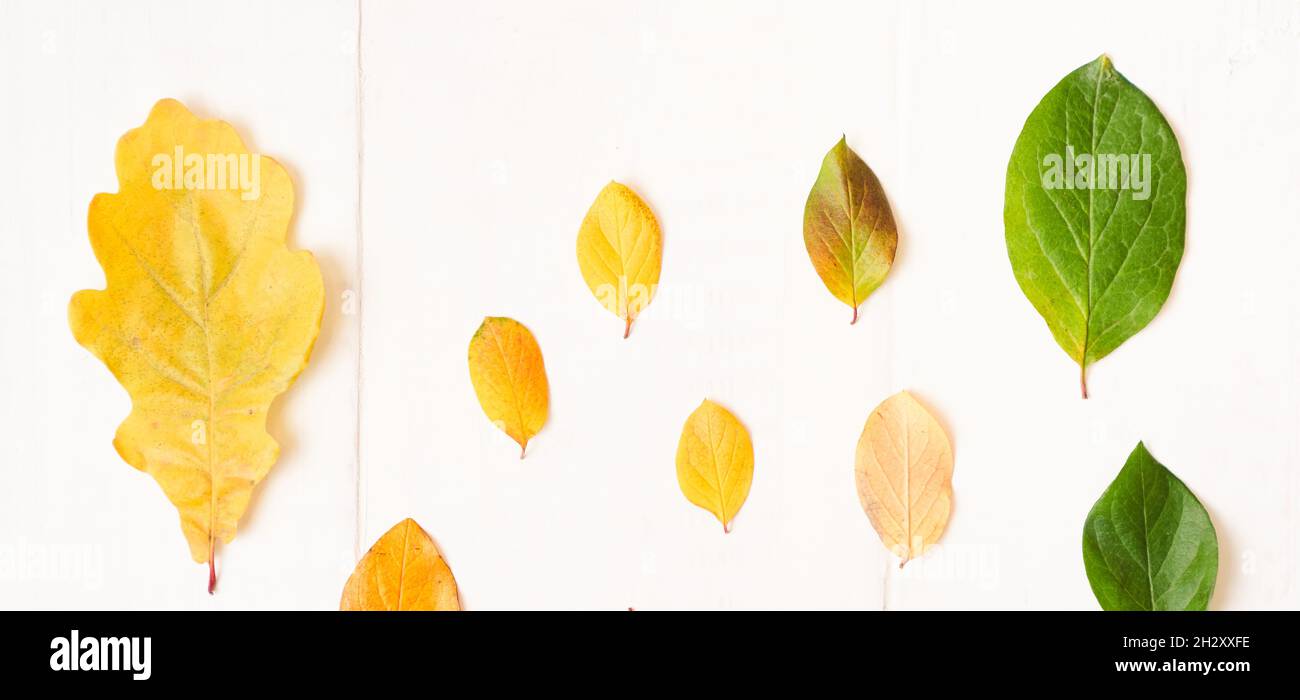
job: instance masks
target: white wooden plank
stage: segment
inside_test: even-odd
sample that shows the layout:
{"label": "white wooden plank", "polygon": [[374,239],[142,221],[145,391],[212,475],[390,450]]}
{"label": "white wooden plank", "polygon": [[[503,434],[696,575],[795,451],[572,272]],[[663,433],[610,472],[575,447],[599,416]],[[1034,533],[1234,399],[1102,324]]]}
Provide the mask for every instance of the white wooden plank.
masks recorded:
{"label": "white wooden plank", "polygon": [[[0,51],[4,105],[0,112],[0,132],[8,135],[6,166],[0,173],[2,218],[0,296],[8,301],[0,357],[0,422],[5,428],[0,495],[0,549],[16,563],[0,580],[7,606],[41,608],[332,608],[354,559],[355,323],[339,317],[339,296],[351,283],[355,253],[355,2],[223,3],[5,2]],[[104,366],[70,337],[65,309],[72,292],[104,284],[87,239],[86,212],[93,193],[117,190],[113,161],[116,140],[143,122],[155,100],[173,96],[201,115],[232,122],[253,149],[276,158],[292,173],[298,199],[290,245],[312,250],[322,266],[330,299],[313,360],[292,390],[272,407],[270,430],[282,445],[282,457],[257,492],[233,544],[219,549],[219,595],[206,595],[207,567],[191,563],[175,511],[150,478],[124,464],[110,445],[117,425],[129,412],[129,399]],[[40,563],[70,556],[74,565],[53,568]]]}
{"label": "white wooden plank", "polygon": [[[368,540],[404,515],[416,514],[443,543],[473,607],[743,607],[1095,608],[1082,568],[1079,543],[1082,519],[1139,438],[1201,494],[1220,526],[1224,563],[1216,607],[1294,607],[1296,419],[1293,257],[1296,173],[1285,156],[1297,152],[1294,4],[1103,4],[1084,14],[1062,4],[1016,3],[994,12],[965,3],[505,3],[485,7],[367,4],[366,206],[368,302],[364,436]],[[1169,304],[1151,328],[1093,369],[1094,400],[1078,400],[1074,372],[1014,283],[1001,237],[1004,165],[1022,123],[1038,99],[1068,71],[1104,52],[1158,101],[1181,135],[1192,181],[1187,256]],[[957,448],[956,509],[942,552],[902,573],[891,570],[857,504],[850,475],[854,442],[871,407],[902,387],[915,390],[949,428]],[[855,328],[815,279],[799,238],[802,204],[823,153],[843,131],[888,187],[904,236],[896,269]],[[596,190],[613,177],[643,192],[665,225],[666,249],[661,295],[627,343],[586,294],[573,261],[573,232]],[[547,356],[556,410],[524,463],[477,412],[464,367],[464,345],[484,314],[510,314],[532,326]],[[753,431],[758,451],[754,491],[728,538],[677,494],[671,459],[682,419],[705,394],[730,405]]]}

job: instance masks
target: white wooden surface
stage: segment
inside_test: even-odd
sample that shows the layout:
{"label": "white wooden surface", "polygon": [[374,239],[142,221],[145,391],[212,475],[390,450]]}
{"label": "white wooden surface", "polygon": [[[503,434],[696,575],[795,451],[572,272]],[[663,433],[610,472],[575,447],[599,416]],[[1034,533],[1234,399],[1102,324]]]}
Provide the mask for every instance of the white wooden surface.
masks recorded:
{"label": "white wooden surface", "polygon": [[[1297,608],[1300,310],[1300,4],[1293,2],[1004,3],[896,2],[74,2],[0,0],[0,128],[6,152],[0,178],[0,606],[23,608],[333,608],[357,556],[398,519],[412,515],[436,538],[458,577],[467,608],[1095,608],[1079,555],[1082,519],[1140,438],[1201,497],[1219,529],[1221,564],[1215,609]],[[65,320],[69,295],[103,283],[86,238],[85,215],[93,193],[114,190],[113,144],[166,96],[233,123],[250,144],[289,167],[299,194],[292,241],[320,259],[330,297],[311,366],[272,411],[271,431],[285,448],[231,545],[221,548],[219,595],[205,595],[206,570],[190,562],[174,511],[151,480],[120,462],[110,442],[129,400],[102,365],[73,341]],[[1159,105],[1179,135],[1189,175],[1187,250],[1169,302],[1148,328],[1090,371],[1091,401],[1077,398],[1077,373],[1014,283],[1002,237],[1005,162],[1027,114],[1057,79],[1103,52]],[[940,550],[898,572],[872,532],[853,491],[852,450],[870,409],[903,387],[915,392],[948,427],[956,452],[954,513]],[[823,154],[843,133],[885,183],[903,237],[895,267],[854,327],[814,274],[801,242],[802,206]],[[666,238],[661,289],[629,339],[583,287],[573,250],[577,226],[598,189],[611,178],[633,185],[659,214]],[[467,340],[484,315],[512,315],[536,333],[552,385],[552,418],[523,461],[476,407],[465,364]],[[672,461],[682,421],[705,395],[728,405],[750,428],[756,447],[755,484],[730,536],[679,494]]]}

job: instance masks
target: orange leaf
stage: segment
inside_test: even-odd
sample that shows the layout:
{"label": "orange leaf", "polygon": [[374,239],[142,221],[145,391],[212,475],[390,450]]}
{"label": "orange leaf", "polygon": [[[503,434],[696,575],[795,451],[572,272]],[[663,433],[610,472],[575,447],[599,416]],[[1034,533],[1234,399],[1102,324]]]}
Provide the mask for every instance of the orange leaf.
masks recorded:
{"label": "orange leaf", "polygon": [[443,611],[460,609],[457,586],[453,575],[430,536],[412,519],[407,518],[392,528],[377,541],[360,561],[346,583],[339,610],[348,611]]}

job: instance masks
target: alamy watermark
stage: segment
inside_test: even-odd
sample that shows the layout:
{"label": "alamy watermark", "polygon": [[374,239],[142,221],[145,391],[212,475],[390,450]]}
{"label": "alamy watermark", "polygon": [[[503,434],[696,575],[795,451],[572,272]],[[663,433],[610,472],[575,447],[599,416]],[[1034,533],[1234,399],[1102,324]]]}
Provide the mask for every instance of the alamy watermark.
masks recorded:
{"label": "alamy watermark", "polygon": [[242,200],[251,201],[260,198],[260,155],[245,153],[186,153],[183,146],[177,145],[172,153],[158,153],[153,156],[151,164],[154,169],[151,180],[154,190],[215,190],[238,191]]}
{"label": "alamy watermark", "polygon": [[89,544],[30,542],[20,539],[13,542],[0,543],[0,583],[15,581],[27,581],[51,583],[68,582],[80,583],[85,590],[98,590],[102,587],[104,578],[104,553],[101,546]]}
{"label": "alamy watermark", "polygon": [[[924,556],[917,555],[906,561],[898,575],[903,580],[913,580],[935,582],[960,582],[971,584],[984,591],[1000,589],[1002,573],[1002,547],[998,545],[974,544],[933,544],[925,547],[921,537],[915,537],[912,552],[924,552]],[[889,550],[900,560],[909,553],[907,548],[899,543]]]}
{"label": "alamy watermark", "polygon": [[1109,154],[1075,153],[1073,146],[1066,145],[1065,154],[1050,153],[1043,158],[1041,180],[1043,188],[1049,190],[1131,190],[1133,200],[1147,200],[1151,193],[1151,154]]}
{"label": "alamy watermark", "polygon": [[151,637],[107,637],[81,636],[79,630],[73,628],[69,635],[54,637],[50,644],[51,653],[49,663],[50,669],[54,671],[130,671],[134,680],[148,680],[151,676]]}

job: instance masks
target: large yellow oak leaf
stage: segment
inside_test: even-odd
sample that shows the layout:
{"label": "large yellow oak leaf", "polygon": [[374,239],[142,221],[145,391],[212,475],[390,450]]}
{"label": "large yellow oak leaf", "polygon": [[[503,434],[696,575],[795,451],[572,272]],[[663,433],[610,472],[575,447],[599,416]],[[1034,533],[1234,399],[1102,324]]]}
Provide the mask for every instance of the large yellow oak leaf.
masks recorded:
{"label": "large yellow oak leaf", "polygon": [[272,159],[249,153],[235,130],[223,121],[198,119],[174,99],[156,104],[144,125],[126,133],[116,146],[117,194],[97,194],[91,202],[88,223],[91,246],[106,275],[106,289],[76,292],[69,307],[69,322],[75,338],[104,362],[131,396],[132,411],[118,429],[113,446],[127,463],[153,476],[180,514],[181,527],[195,562],[209,562],[209,591],[216,581],[212,559],[216,541],[230,542],[252,492],[277,459],[279,448],[265,428],[271,401],[287,390],[306,364],[319,330],[324,302],[322,277],[310,252],[287,250],[285,239],[294,205],[294,190],[286,171]]}
{"label": "large yellow oak leaf", "polygon": [[929,412],[906,391],[893,395],[877,407],[868,418],[857,446],[855,466],[857,489],[862,506],[885,546],[901,559],[900,567],[910,559],[921,555],[940,538],[946,525],[951,507],[953,455],[948,436]]}
{"label": "large yellow oak leaf", "polygon": [[688,418],[681,433],[676,460],[678,481],[683,494],[692,503],[714,514],[723,525],[724,532],[730,532],[730,524],[747,498],[753,477],[754,461],[753,447],[748,431],[731,412],[707,398]]}
{"label": "large yellow oak leaf", "polygon": [[471,339],[468,355],[470,377],[481,407],[490,420],[520,445],[522,460],[529,440],[539,432],[547,419],[549,406],[549,388],[541,351],[533,335],[525,326],[510,318],[487,317]]}
{"label": "large yellow oak leaf", "polygon": [[632,323],[654,296],[659,280],[662,256],[662,233],[658,222],[650,208],[633,190],[612,180],[599,194],[582,222],[577,239],[577,257],[581,273],[589,288],[599,302],[625,322],[624,338],[628,337]]}
{"label": "large yellow oak leaf", "polygon": [[453,574],[430,537],[413,519],[407,518],[396,525],[381,537],[358,563],[345,585],[340,604],[341,611],[454,611],[460,609],[457,586]]}

